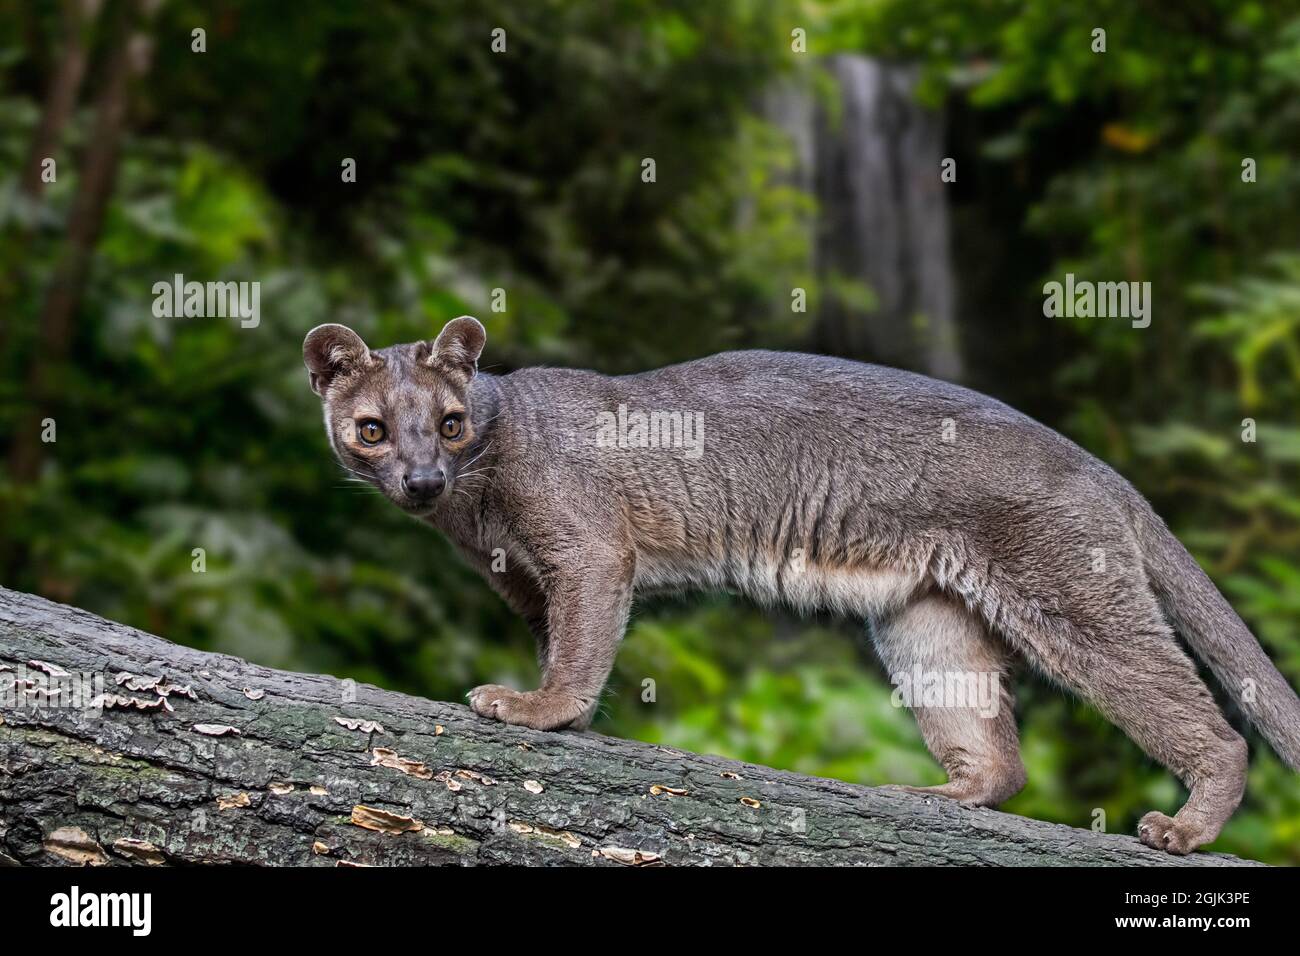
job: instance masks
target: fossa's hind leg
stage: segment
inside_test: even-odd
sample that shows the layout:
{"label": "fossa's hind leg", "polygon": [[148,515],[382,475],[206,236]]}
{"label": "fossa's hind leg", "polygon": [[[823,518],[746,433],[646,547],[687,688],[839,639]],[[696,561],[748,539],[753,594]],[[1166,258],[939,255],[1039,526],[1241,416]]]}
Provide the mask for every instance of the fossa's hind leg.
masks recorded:
{"label": "fossa's hind leg", "polygon": [[994,806],[1016,794],[1025,784],[1025,771],[1020,756],[1013,697],[1006,677],[1007,651],[964,606],[942,594],[931,592],[912,601],[904,609],[872,619],[873,640],[891,681],[910,691],[912,708],[927,747],[948,773],[949,782],[936,787],[904,789],[949,797],[970,805]]}
{"label": "fossa's hind leg", "polygon": [[[1173,818],[1154,810],[1141,819],[1138,836],[1146,845],[1183,855],[1214,839],[1242,798],[1248,754],[1244,739],[1230,727],[1188,655],[1182,650],[1138,568],[1139,557],[1116,539],[1110,547],[1109,573],[1067,575],[1051,567],[1017,575],[1017,587],[1028,590],[1029,597],[1001,588],[1004,633],[1009,644],[1047,675],[1091,702],[1149,755],[1174,772],[1190,790],[1189,799]],[[1052,595],[1050,600],[1032,595]]]}
{"label": "fossa's hind leg", "polygon": [[1189,799],[1173,818],[1154,810],[1140,820],[1138,836],[1146,845],[1183,855],[1214,839],[1239,804],[1244,789],[1247,765],[1247,748],[1244,739],[1232,729],[1165,622],[1154,615],[1145,627],[1133,628],[1099,625],[1087,630],[1084,637],[1063,650],[1058,643],[1044,651],[1027,647],[1026,655],[1053,678],[1085,697],[1152,757],[1175,773],[1190,790]]}

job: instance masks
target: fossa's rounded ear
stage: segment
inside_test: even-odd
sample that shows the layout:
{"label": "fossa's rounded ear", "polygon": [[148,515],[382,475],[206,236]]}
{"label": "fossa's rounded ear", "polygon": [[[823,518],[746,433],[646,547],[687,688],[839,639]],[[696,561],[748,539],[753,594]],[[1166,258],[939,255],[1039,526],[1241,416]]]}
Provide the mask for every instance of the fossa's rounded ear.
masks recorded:
{"label": "fossa's rounded ear", "polygon": [[470,383],[477,371],[477,362],[486,343],[486,331],[478,320],[470,316],[462,316],[448,322],[432,345],[426,364],[435,368],[464,385]]}
{"label": "fossa's rounded ear", "polygon": [[349,373],[359,367],[371,364],[370,351],[359,335],[349,328],[340,324],[331,323],[321,325],[310,331],[304,340],[303,349],[304,361],[308,370],[311,387],[317,394],[323,396],[332,382],[341,375]]}

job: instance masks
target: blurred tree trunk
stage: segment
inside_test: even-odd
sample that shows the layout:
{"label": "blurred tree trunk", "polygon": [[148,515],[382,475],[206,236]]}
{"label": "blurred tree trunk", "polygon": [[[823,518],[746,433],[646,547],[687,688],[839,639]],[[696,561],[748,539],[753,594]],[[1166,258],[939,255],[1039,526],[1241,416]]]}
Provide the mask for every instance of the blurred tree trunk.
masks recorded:
{"label": "blurred tree trunk", "polygon": [[39,123],[19,183],[21,196],[36,201],[43,193],[45,184],[42,175],[42,165],[45,159],[54,157],[62,140],[63,132],[73,112],[89,59],[89,35],[102,5],[102,0],[64,0],[64,38],[58,61],[51,78]]}
{"label": "blurred tree trunk", "polygon": [[[19,180],[15,227],[5,233],[6,259],[18,262],[20,249],[28,242],[39,212],[39,203],[44,191],[43,163],[59,150],[65,128],[73,113],[89,59],[89,38],[103,0],[64,0],[64,37],[47,91],[41,117]],[[4,314],[0,319],[0,355],[4,355],[12,344],[11,334],[16,303],[22,296],[22,270],[16,269],[0,285],[0,298]]]}
{"label": "blurred tree trunk", "polygon": [[29,365],[26,413],[20,417],[10,452],[10,474],[17,483],[28,483],[38,475],[43,454],[39,425],[55,405],[73,335],[72,324],[84,290],[89,267],[115,181],[119,148],[127,115],[132,80],[144,74],[151,59],[152,45],[145,26],[160,4],[155,0],[135,0],[124,12],[96,101],[94,126],[80,165],[80,176],[69,219],[65,251],[55,271],[41,312],[37,346]]}

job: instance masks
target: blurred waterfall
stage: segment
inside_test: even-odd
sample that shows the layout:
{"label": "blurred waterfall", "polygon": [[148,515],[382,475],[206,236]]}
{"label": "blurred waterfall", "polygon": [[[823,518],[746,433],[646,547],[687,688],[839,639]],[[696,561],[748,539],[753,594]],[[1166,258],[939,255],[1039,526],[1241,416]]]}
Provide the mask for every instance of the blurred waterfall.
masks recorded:
{"label": "blurred waterfall", "polygon": [[[833,81],[837,102],[822,105],[807,86],[786,85],[770,92],[765,103],[766,116],[792,137],[798,161],[792,180],[817,198],[819,208],[813,240],[814,265],[822,285],[814,332],[816,346],[822,350],[919,370],[950,381],[962,378],[962,363],[955,316],[955,290],[949,243],[949,219],[940,166],[943,156],[943,116],[914,103],[915,70],[849,54],[831,57],[822,65]],[[870,308],[836,293],[836,276],[868,285],[876,300]]]}

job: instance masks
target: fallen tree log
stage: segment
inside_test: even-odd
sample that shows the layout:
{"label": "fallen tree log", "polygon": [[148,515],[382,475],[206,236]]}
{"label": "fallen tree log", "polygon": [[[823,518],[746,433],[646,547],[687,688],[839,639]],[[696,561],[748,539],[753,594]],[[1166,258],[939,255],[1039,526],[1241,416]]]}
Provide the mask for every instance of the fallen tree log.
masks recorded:
{"label": "fallen tree log", "polygon": [[1176,858],[1142,846],[1135,838],[1070,828],[905,792],[863,787],[588,733],[541,733],[479,719],[464,706],[434,702],[330,677],[275,671],[228,656],[203,653],[41,598],[0,588],[0,863],[32,865],[194,864],[343,865],[479,864],[736,865],[788,864],[957,865],[1232,865],[1247,862],[1216,853]]}

